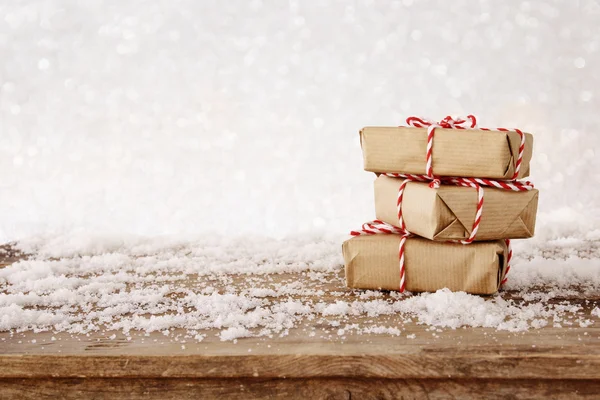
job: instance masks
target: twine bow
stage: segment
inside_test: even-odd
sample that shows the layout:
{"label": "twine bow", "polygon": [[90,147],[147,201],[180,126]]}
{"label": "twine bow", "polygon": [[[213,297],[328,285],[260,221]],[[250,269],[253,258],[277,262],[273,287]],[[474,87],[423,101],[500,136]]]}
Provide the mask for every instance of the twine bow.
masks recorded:
{"label": "twine bow", "polygon": [[427,120],[423,118],[412,116],[407,118],[406,122],[409,126],[416,127],[429,127],[429,126],[445,128],[450,129],[476,129],[477,123],[476,117],[472,115],[468,115],[465,119],[458,117],[455,119],[451,116],[447,116],[437,123],[432,121]]}

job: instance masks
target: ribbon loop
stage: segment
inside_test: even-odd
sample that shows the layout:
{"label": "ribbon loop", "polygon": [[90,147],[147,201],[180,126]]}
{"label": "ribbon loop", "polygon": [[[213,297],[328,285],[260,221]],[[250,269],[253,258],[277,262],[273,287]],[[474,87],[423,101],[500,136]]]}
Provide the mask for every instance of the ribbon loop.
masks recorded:
{"label": "ribbon loop", "polygon": [[423,127],[434,126],[449,129],[474,129],[477,125],[477,121],[475,116],[469,114],[466,118],[458,117],[454,118],[448,115],[437,123],[424,118],[413,116],[407,118],[406,122],[408,126],[421,128]]}

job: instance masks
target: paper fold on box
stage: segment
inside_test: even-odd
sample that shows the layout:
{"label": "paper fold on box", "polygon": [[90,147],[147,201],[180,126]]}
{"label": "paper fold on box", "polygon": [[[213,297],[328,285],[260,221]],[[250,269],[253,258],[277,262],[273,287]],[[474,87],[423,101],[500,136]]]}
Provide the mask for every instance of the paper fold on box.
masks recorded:
{"label": "paper fold on box", "polygon": [[[466,130],[436,128],[433,144],[433,172],[437,176],[477,177],[495,179],[513,179],[520,146],[520,135],[516,132],[489,131],[465,129]],[[362,150],[365,170],[373,172],[383,173],[426,174],[426,163],[427,129],[408,127],[365,127],[360,132]],[[518,179],[529,176],[533,142],[533,135],[525,133],[526,140],[524,153]]]}
{"label": "paper fold on box", "polygon": [[[472,230],[477,208],[478,197],[476,188],[448,185],[442,185],[436,189],[430,188],[428,184],[423,182],[408,182],[403,190],[402,213],[408,231],[425,238],[438,241],[467,239]],[[534,236],[538,197],[537,189],[526,191],[514,191],[485,187],[482,217],[475,240],[479,241],[509,238],[528,238]],[[399,188],[404,179],[400,178],[393,178],[382,175],[375,180],[374,190],[376,218],[392,225],[398,226],[397,197]]]}
{"label": "paper fold on box", "polygon": [[[454,291],[463,291],[474,294],[493,294],[498,290],[505,273],[507,248],[504,240],[474,243],[467,245],[435,242],[411,236],[405,243],[405,264],[406,290],[414,292],[431,292],[444,288]],[[348,287],[353,288],[381,290],[399,290],[400,281],[398,252],[401,235],[379,234],[354,237],[343,243],[343,254],[345,262],[346,282]]]}

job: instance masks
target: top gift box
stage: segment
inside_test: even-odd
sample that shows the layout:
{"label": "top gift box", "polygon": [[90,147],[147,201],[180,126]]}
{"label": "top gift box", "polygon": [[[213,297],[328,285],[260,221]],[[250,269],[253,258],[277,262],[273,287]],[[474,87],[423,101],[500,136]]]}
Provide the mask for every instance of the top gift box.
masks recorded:
{"label": "top gift box", "polygon": [[[522,137],[515,131],[482,130],[474,129],[449,129],[438,127],[435,131],[432,149],[433,172],[435,176],[473,177],[503,180],[513,179]],[[428,128],[406,127],[365,127],[360,132],[362,150],[365,170],[377,173],[426,174],[426,157],[428,137]],[[530,162],[532,154],[533,136],[525,132],[525,144],[522,161],[517,179],[526,178],[530,173]]]}

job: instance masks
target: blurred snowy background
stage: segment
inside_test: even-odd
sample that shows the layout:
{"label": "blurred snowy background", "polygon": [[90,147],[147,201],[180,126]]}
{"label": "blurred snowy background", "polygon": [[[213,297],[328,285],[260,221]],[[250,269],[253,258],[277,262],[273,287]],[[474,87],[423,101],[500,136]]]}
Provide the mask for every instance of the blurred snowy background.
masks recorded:
{"label": "blurred snowy background", "polygon": [[596,0],[562,1],[295,1],[43,1],[4,1],[0,5],[0,242],[40,233],[78,230],[140,234],[260,233],[276,237],[308,232],[343,233],[372,218],[372,174],[363,171],[357,131],[364,125],[400,125],[411,114],[439,120],[447,114],[477,114],[481,127],[515,126],[536,134],[531,178],[541,190],[538,241],[570,236],[591,240],[600,238],[600,127],[600,2]]}

